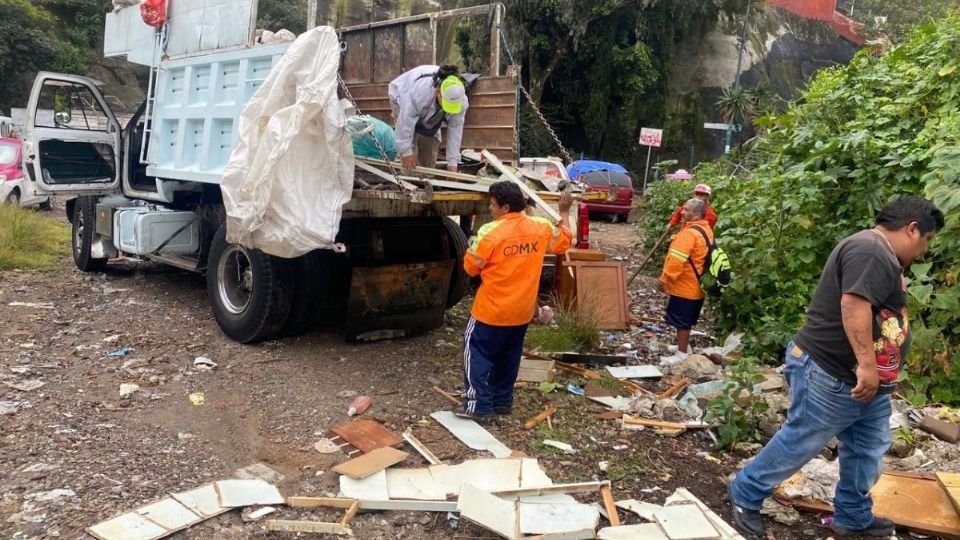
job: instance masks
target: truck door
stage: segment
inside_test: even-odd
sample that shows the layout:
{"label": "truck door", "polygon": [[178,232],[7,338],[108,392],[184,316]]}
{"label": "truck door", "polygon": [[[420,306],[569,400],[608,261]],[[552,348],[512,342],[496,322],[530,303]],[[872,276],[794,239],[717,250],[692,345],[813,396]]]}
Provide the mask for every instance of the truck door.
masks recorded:
{"label": "truck door", "polygon": [[40,72],[34,82],[25,118],[24,151],[24,173],[37,192],[44,193],[91,195],[119,192],[120,172],[120,126],[98,89],[95,81],[86,77],[44,72]]}

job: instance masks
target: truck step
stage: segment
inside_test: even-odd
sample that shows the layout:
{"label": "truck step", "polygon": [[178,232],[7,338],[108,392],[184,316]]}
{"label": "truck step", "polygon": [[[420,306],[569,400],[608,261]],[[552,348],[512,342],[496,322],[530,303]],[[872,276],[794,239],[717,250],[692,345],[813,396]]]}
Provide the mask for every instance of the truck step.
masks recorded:
{"label": "truck step", "polygon": [[199,257],[195,257],[178,255],[150,255],[145,257],[150,260],[166,264],[189,271],[200,272],[201,270]]}

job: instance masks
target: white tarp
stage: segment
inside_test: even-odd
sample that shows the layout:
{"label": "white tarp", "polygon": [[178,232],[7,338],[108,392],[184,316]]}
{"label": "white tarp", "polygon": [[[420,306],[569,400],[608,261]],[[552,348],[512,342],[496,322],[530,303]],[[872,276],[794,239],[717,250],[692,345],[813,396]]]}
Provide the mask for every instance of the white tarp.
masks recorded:
{"label": "white tarp", "polygon": [[239,116],[238,138],[222,177],[221,187],[227,214],[227,240],[280,257],[295,257],[315,249],[333,248],[343,207],[350,199],[353,184],[354,162],[351,136],[345,132],[345,115],[338,104],[336,76],[340,57],[338,36],[331,27],[318,27],[299,36],[280,59]]}

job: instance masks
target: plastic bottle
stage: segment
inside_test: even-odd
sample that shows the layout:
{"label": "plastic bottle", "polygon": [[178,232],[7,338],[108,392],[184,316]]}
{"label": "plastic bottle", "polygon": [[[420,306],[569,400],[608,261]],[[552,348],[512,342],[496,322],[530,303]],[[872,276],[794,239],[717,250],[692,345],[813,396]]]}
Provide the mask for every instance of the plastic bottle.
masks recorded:
{"label": "plastic bottle", "polygon": [[372,402],[371,397],[363,395],[357,397],[349,404],[348,411],[348,416],[352,416],[363,413],[370,405]]}

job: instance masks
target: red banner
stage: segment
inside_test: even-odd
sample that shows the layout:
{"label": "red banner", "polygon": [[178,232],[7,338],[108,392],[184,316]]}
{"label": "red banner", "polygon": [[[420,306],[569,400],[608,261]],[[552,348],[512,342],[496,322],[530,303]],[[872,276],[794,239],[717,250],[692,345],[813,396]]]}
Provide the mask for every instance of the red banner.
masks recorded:
{"label": "red banner", "polygon": [[836,0],[768,0],[768,4],[775,7],[779,7],[805,18],[832,22],[834,13],[836,10]]}

